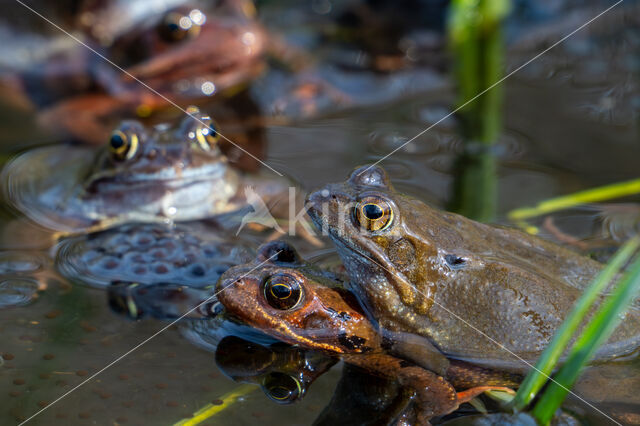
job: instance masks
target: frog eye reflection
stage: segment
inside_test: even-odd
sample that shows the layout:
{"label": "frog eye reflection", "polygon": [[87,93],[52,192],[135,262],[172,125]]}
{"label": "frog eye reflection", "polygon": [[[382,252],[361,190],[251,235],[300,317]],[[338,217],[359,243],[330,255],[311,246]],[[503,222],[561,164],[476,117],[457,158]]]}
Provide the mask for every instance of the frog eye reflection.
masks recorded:
{"label": "frog eye reflection", "polygon": [[265,376],[262,383],[263,390],[267,396],[276,402],[282,404],[288,404],[294,402],[302,396],[303,390],[300,381],[293,377],[283,373],[277,372],[272,372]]}
{"label": "frog eye reflection", "polygon": [[264,297],[271,307],[281,310],[290,310],[296,307],[302,298],[303,291],[299,281],[297,278],[288,274],[280,273],[272,276],[265,282],[263,292],[264,290]]}
{"label": "frog eye reflection", "polygon": [[168,12],[158,27],[159,35],[167,42],[178,42],[188,38],[192,38],[198,35],[200,31],[200,25],[198,24],[190,17],[177,12]]}
{"label": "frog eye reflection", "polygon": [[109,150],[113,158],[120,161],[131,159],[137,151],[139,146],[139,139],[137,134],[133,132],[127,134],[121,130],[115,130],[111,135],[109,142]]}
{"label": "frog eye reflection", "polygon": [[369,231],[380,231],[385,229],[393,222],[393,210],[390,204],[380,197],[374,196],[368,196],[360,200],[355,209],[355,218],[357,223],[363,228]]}

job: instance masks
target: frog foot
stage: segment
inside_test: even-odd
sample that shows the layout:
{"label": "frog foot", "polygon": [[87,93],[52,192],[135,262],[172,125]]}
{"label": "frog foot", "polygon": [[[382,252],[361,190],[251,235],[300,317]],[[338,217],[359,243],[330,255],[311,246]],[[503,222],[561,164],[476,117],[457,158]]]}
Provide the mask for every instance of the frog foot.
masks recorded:
{"label": "frog foot", "polygon": [[502,386],[480,386],[472,388],[457,393],[457,400],[460,405],[464,403],[469,402],[476,397],[486,392],[491,391],[495,391],[507,393],[511,395],[515,395],[515,391],[510,388]]}

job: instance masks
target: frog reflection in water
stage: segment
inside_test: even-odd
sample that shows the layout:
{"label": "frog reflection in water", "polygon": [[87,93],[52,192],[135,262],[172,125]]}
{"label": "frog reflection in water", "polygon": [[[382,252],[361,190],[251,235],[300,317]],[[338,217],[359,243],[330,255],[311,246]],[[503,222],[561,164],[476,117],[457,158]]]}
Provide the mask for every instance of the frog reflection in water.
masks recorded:
{"label": "frog reflection in water", "polygon": [[289,182],[271,174],[244,174],[232,167],[217,146],[219,136],[213,120],[192,107],[190,111],[194,117],[186,117],[175,130],[160,125],[149,131],[136,121],[124,121],[112,134],[108,146],[97,150],[85,147],[55,146],[32,150],[16,158],[3,170],[3,181],[7,197],[15,207],[34,221],[51,229],[70,233],[102,229],[128,222],[150,222],[195,220],[233,213],[247,207],[247,196],[257,194],[267,203],[275,204],[287,199]]}
{"label": "frog reflection in water", "polygon": [[232,335],[224,337],[218,344],[215,353],[216,364],[227,375],[237,382],[259,384],[266,395],[272,400],[280,404],[288,404],[301,400],[315,379],[322,375],[336,363],[335,359],[326,356],[318,352],[309,351],[283,344],[279,342],[267,346]]}
{"label": "frog reflection in water", "polygon": [[[446,378],[417,365],[386,353],[383,348],[401,346],[403,342],[387,342],[380,336],[361,310],[357,302],[349,292],[337,287],[334,278],[302,262],[293,248],[283,242],[272,242],[261,247],[255,263],[234,267],[224,273],[218,283],[218,298],[228,313],[274,337],[289,343],[341,356],[346,362],[363,368],[367,371],[385,377],[396,378],[403,387],[409,388],[416,393],[415,399],[417,423],[426,423],[429,417],[454,411],[458,406],[487,390],[495,389],[509,391],[504,386],[513,386],[518,382],[511,376],[459,362],[450,363],[437,352],[431,352],[426,348],[427,355],[421,360]],[[456,388],[467,389],[456,393]]]}
{"label": "frog reflection in water", "polygon": [[[347,182],[329,185],[307,197],[309,213],[316,225],[327,232],[334,242],[351,278],[350,288],[382,329],[406,332],[427,338],[448,356],[495,365],[523,367],[512,355],[532,361],[540,354],[585,287],[601,269],[601,264],[573,252],[517,230],[479,223],[458,215],[433,209],[417,199],[395,192],[383,168],[373,166],[356,169]],[[626,353],[637,347],[639,341],[640,313],[636,304],[598,355],[600,359]]]}

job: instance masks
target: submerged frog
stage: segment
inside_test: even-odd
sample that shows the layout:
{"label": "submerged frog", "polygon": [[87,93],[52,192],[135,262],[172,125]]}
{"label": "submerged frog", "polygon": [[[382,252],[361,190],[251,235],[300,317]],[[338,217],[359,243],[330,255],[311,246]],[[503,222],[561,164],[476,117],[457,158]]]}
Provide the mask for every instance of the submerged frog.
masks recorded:
{"label": "submerged frog", "polygon": [[186,117],[176,129],[170,129],[165,124],[149,130],[136,121],[125,121],[113,132],[106,147],[94,148],[60,145],[31,150],[19,156],[4,168],[2,176],[6,197],[16,208],[35,222],[55,231],[74,233],[98,230],[129,222],[158,222],[198,220],[238,212],[248,207],[248,197],[257,197],[269,203],[288,199],[288,181],[271,174],[245,174],[232,167],[218,148],[218,130],[212,119],[195,108],[190,108],[193,117]]}
{"label": "submerged frog", "polygon": [[[301,260],[294,249],[286,243],[274,242],[262,246],[254,263],[231,268],[223,274],[217,286],[218,299],[228,313],[268,334],[285,342],[341,356],[346,362],[360,367],[374,374],[395,379],[404,387],[412,389],[416,394],[417,419],[424,424],[430,417],[454,411],[459,405],[490,389],[506,390],[505,386],[515,386],[518,382],[511,376],[456,361],[449,362],[436,353],[432,362],[425,358],[424,362],[443,376],[385,352],[385,348],[391,346],[394,351],[411,348],[411,342],[403,347],[402,342],[387,342],[376,330],[373,324],[368,320],[352,294],[337,286],[335,279]],[[455,389],[466,389],[460,393]]]}
{"label": "submerged frog", "polygon": [[[523,367],[514,356],[530,361],[535,359],[545,347],[585,287],[601,269],[600,263],[518,230],[479,223],[458,215],[437,210],[416,199],[396,192],[392,186],[385,171],[377,166],[357,168],[346,182],[328,185],[307,197],[309,213],[316,225],[332,238],[351,278],[350,288],[381,329],[411,333],[427,338],[448,356],[474,361]],[[599,358],[621,355],[637,347],[640,341],[640,314],[636,305],[632,308],[607,344],[598,352]]]}

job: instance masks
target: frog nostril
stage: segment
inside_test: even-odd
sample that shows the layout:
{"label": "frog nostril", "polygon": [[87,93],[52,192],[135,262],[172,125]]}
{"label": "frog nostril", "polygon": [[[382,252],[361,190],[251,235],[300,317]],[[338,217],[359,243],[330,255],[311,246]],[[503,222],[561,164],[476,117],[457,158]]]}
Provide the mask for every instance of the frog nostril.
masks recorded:
{"label": "frog nostril", "polygon": [[457,256],[455,255],[449,254],[444,257],[447,264],[453,269],[460,269],[464,267],[466,262],[467,261],[463,258]]}

